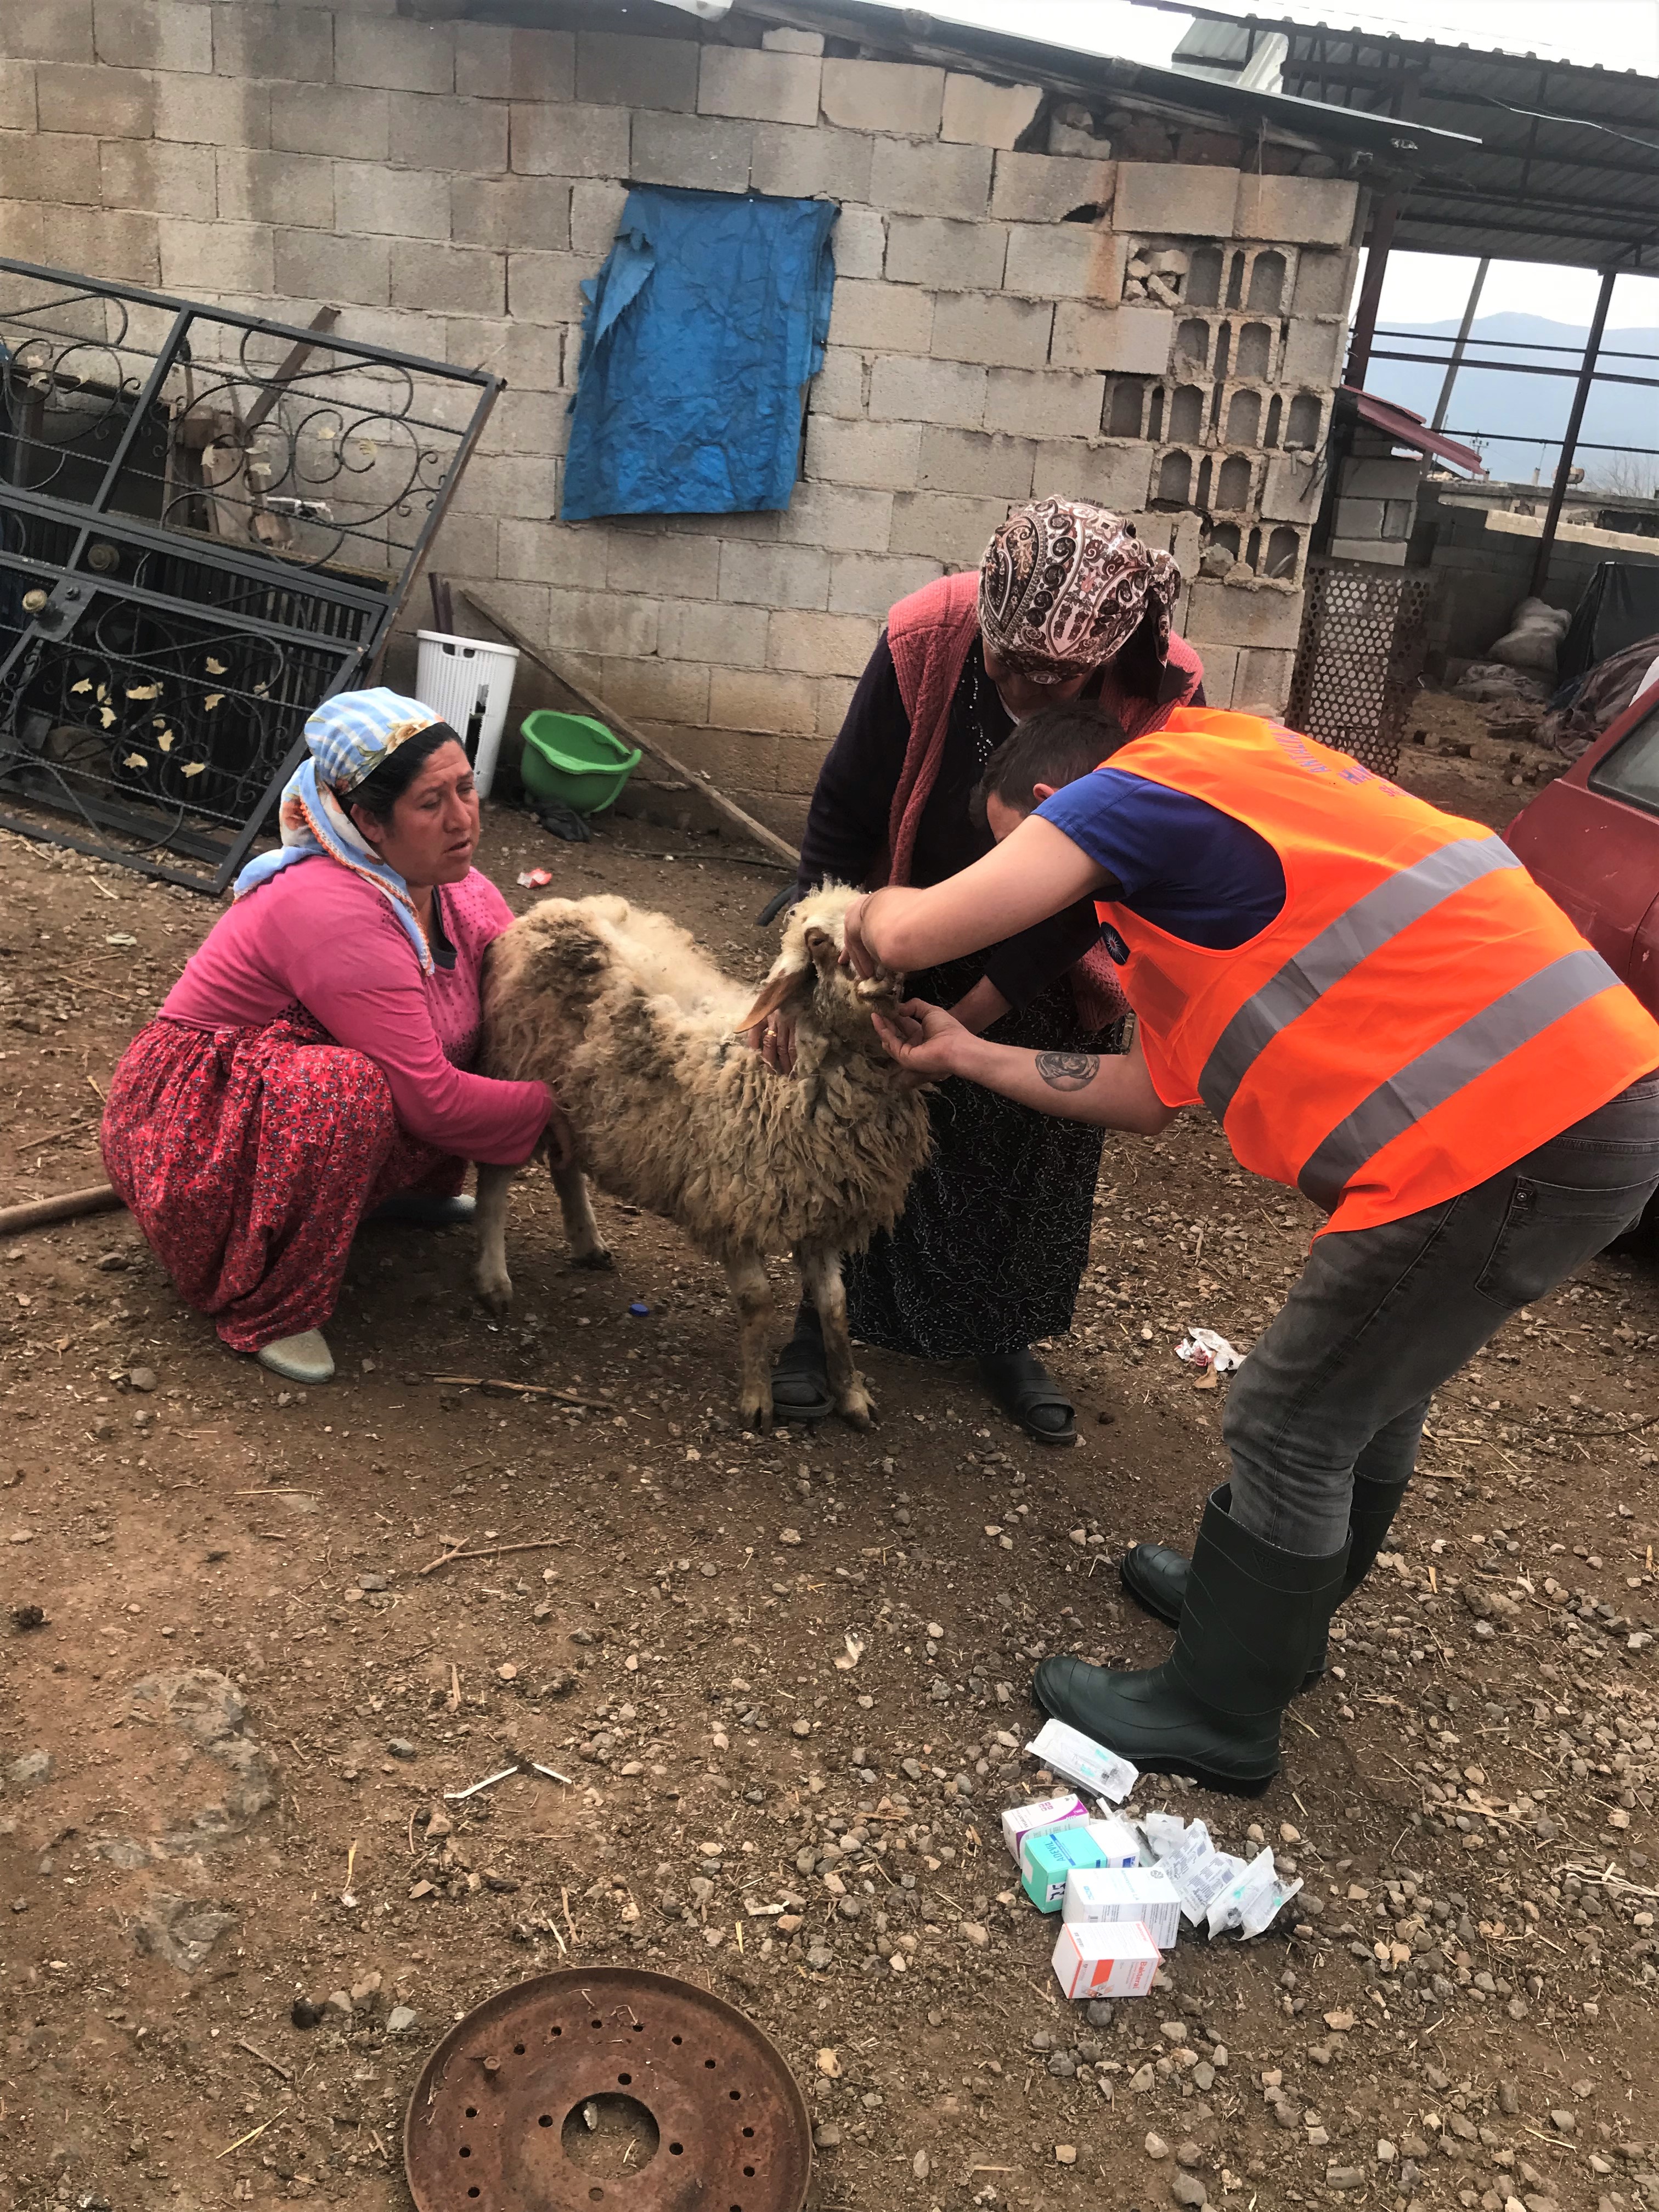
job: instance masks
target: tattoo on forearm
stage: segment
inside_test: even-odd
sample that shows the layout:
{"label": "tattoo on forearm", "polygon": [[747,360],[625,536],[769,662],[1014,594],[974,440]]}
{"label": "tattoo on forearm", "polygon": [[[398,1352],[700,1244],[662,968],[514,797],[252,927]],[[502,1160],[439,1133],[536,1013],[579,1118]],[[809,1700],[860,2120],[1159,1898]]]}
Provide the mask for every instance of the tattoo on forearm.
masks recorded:
{"label": "tattoo on forearm", "polygon": [[1082,1053],[1047,1051],[1037,1054],[1036,1060],[1036,1072],[1046,1084],[1057,1091],[1069,1092],[1081,1090],[1091,1084],[1098,1072],[1101,1062],[1097,1056]]}

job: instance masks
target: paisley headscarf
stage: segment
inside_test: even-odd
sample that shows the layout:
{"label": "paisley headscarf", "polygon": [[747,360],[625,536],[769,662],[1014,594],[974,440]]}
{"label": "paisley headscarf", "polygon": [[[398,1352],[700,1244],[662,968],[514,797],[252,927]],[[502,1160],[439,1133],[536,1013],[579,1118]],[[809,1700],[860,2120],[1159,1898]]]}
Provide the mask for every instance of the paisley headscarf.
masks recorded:
{"label": "paisley headscarf", "polygon": [[1171,611],[1182,586],[1181,571],[1169,554],[1143,545],[1131,524],[1102,507],[1051,497],[1015,508],[994,535],[981,564],[977,610],[985,642],[1012,671],[1039,684],[1057,684],[1092,672],[1116,656],[1149,617],[1152,644],[1159,665],[1167,658]]}
{"label": "paisley headscarf", "polygon": [[232,892],[240,899],[298,861],[325,855],[372,884],[387,900],[416,950],[424,974],[433,973],[434,964],[405,879],[383,861],[362,836],[342,803],[403,744],[425,731],[447,726],[441,713],[413,699],[380,687],[339,695],[325,702],[307,720],[304,733],[310,754],[283,788],[279,806],[280,848],[251,860],[236,878]]}

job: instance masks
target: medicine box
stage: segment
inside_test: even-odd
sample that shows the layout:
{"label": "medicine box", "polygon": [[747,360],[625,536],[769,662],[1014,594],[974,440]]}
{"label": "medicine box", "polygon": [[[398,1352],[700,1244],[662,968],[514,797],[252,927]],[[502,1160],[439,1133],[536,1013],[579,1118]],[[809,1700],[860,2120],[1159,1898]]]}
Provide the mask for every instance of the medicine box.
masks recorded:
{"label": "medicine box", "polygon": [[1070,1793],[1005,1810],[1002,1818],[1002,1832],[1006,1847],[1017,1865],[1021,1863],[1021,1844],[1026,1835],[1059,1826],[1085,1822],[1090,1818],[1088,1808],[1079,1796]]}
{"label": "medicine box", "polygon": [[1162,1952],[1173,1948],[1177,1939],[1181,1908],[1178,1893],[1167,1875],[1158,1869],[1101,1868],[1076,1869],[1066,1878],[1061,1910],[1066,1923],[1141,1923]]}
{"label": "medicine box", "polygon": [[1066,1997],[1073,1998],[1142,1996],[1151,1991],[1160,1959],[1159,1949],[1142,1923],[1116,1921],[1102,1923],[1068,1922],[1062,1924],[1053,1956],[1054,1971]]}
{"label": "medicine box", "polygon": [[1141,1863],[1139,1840],[1129,1823],[1119,1816],[1089,1821],[1086,1831],[1101,1851],[1101,1863],[1107,1868],[1134,1868]]}
{"label": "medicine box", "polygon": [[1050,1717],[1025,1748],[1043,1761],[1054,1772],[1079,1789],[1088,1790],[1121,1804],[1130,1794],[1139,1777],[1134,1765],[1066,1724]]}
{"label": "medicine box", "polygon": [[1091,1838],[1086,1823],[1041,1832],[1025,1838],[1021,1852],[1022,1884],[1028,1897],[1042,1912],[1056,1911],[1061,1909],[1069,1875],[1079,1869],[1098,1869],[1102,1863],[1098,1847]]}

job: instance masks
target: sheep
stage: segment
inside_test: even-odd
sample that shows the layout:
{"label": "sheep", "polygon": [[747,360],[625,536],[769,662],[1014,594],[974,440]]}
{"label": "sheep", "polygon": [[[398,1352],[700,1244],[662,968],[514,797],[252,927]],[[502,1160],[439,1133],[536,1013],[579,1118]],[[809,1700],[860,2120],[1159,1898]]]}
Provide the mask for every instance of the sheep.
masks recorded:
{"label": "sheep", "polygon": [[[613,1265],[592,1212],[586,1174],[611,1194],[672,1220],[724,1269],[738,1317],[741,1375],[738,1409],[745,1427],[765,1428],[772,1418],[767,1255],[789,1250],[822,1322],[834,1408],[857,1428],[869,1427],[875,1408],[852,1356],[840,1261],[899,1218],[909,1182],[930,1150],[928,1116],[921,1093],[883,1050],[869,1015],[902,999],[902,979],[883,975],[862,982],[841,961],[849,889],[831,885],[797,904],[761,995],[721,975],[678,924],[615,896],[542,901],[490,946],[483,975],[481,1068],[493,1076],[547,1080],[561,1098],[577,1136],[577,1160],[552,1173],[574,1263],[600,1269]],[[513,1294],[504,1248],[510,1170],[478,1169],[477,1290],[492,1311],[504,1312]],[[795,1071],[780,1076],[741,1036],[775,1009],[787,1009],[797,1020]]]}

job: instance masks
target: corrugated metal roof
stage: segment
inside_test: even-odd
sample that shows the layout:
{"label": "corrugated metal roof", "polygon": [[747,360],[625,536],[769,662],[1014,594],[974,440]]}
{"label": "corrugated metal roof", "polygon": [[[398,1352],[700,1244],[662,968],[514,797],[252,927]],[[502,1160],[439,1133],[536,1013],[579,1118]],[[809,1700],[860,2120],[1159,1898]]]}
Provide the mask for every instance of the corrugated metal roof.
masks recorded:
{"label": "corrugated metal roof", "polygon": [[1546,56],[1485,51],[1352,25],[1344,27],[1177,0],[1148,0],[1200,18],[1176,51],[1205,69],[1206,83],[1218,66],[1243,66],[1263,33],[1283,33],[1288,44],[1281,76],[1286,94],[1355,113],[1384,115],[1480,142],[1413,185],[1399,215],[1394,249],[1659,271],[1659,80]]}
{"label": "corrugated metal roof", "polygon": [[1480,477],[1486,473],[1478,451],[1427,427],[1422,416],[1397,404],[1381,399],[1352,386],[1344,386],[1341,389],[1353,399],[1358,416],[1400,444],[1437,457]]}

